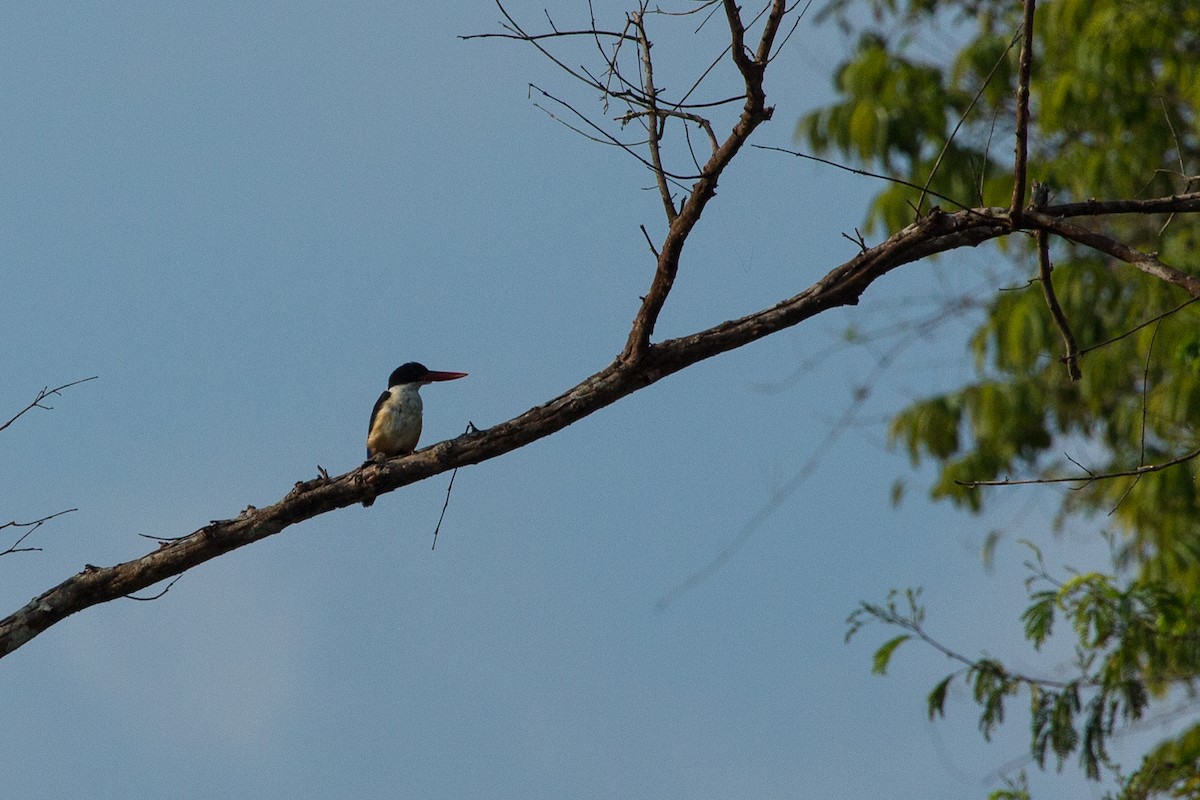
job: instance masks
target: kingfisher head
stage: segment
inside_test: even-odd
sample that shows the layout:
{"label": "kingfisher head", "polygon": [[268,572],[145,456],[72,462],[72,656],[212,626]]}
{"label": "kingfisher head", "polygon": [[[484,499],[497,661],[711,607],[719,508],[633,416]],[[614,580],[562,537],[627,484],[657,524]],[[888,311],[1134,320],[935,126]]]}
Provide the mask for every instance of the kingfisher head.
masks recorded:
{"label": "kingfisher head", "polygon": [[434,382],[454,380],[465,377],[468,373],[458,372],[433,371],[416,362],[408,362],[395,369],[391,374],[389,378],[388,388],[411,384],[419,386]]}

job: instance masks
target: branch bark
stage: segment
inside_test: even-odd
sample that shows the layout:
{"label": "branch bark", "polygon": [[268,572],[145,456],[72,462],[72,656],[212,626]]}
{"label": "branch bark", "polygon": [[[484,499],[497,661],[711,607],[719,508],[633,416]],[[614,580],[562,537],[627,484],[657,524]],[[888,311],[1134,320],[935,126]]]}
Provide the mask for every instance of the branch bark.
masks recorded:
{"label": "branch bark", "polygon": [[1061,206],[1042,213],[1025,211],[1026,222],[1039,229],[1048,231],[1111,256],[1163,281],[1179,286],[1194,297],[1200,297],[1200,279],[1163,263],[1155,255],[1142,252],[1106,235],[1056,217],[1053,212],[1068,206]]}
{"label": "branch bark", "polygon": [[1027,159],[1030,85],[1032,66],[1033,35],[1036,0],[1024,0],[1022,36],[1022,44],[1019,59],[1016,117],[1016,135],[1013,190],[1010,205],[1010,209],[1014,226],[1020,226],[1027,182]]}
{"label": "branch bark", "polygon": [[[636,360],[619,358],[559,396],[499,425],[439,443],[412,454],[379,463],[368,463],[344,474],[298,482],[284,498],[265,508],[249,507],[235,518],[217,520],[179,539],[163,541],[155,552],[109,567],[89,567],[45,592],[0,621],[0,657],[11,652],[65,618],[84,609],[137,592],[223,554],[278,533],[295,524],[450,470],[496,458],[554,433],[632,393],[699,362],[782,331],[831,308],[857,304],[862,293],[877,279],[900,266],[962,247],[971,247],[1012,233],[1008,209],[982,208],[947,214],[935,211],[835,268],[805,290],[770,307],[682,337],[659,342]],[[1123,201],[1111,204],[1096,202],[1086,205],[1087,214],[1117,213]],[[1182,210],[1186,202],[1164,203],[1162,211]],[[1046,216],[1061,214],[1067,206],[1047,207]]]}
{"label": "branch bark", "polygon": [[[745,29],[740,17],[740,12],[733,0],[725,0],[724,4],[732,38],[731,57],[742,76],[745,88],[745,102],[741,113],[730,134],[704,165],[678,215],[672,221],[657,262],[655,275],[633,323],[621,360],[635,361],[645,357],[658,318],[674,283],[685,242],[710,200],[714,197],[720,176],[758,126],[772,118],[773,108],[766,106],[763,78],[767,61],[756,57],[752,60],[745,50]],[[782,0],[775,0],[770,9],[758,49],[759,53],[769,53],[787,6]]]}
{"label": "branch bark", "polygon": [[1075,337],[1055,293],[1052,278],[1053,268],[1049,253],[1049,234],[1044,230],[1040,230],[1035,233],[1038,257],[1039,277],[1049,311],[1064,341],[1065,353],[1063,360],[1066,365],[1069,377],[1074,381],[1080,380],[1081,374],[1078,364],[1079,353]]}

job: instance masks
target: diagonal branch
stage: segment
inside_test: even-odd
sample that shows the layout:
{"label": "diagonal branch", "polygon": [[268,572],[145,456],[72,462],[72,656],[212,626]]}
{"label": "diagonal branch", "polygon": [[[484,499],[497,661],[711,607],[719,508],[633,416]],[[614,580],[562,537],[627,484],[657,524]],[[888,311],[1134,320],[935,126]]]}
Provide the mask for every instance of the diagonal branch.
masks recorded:
{"label": "diagonal branch", "polygon": [[964,214],[932,214],[841,265],[806,290],[771,307],[677,339],[663,341],[635,362],[619,359],[557,397],[493,428],[463,435],[408,455],[377,463],[371,462],[342,475],[301,481],[284,498],[264,508],[249,507],[235,518],[215,521],[179,539],[162,539],[157,551],[111,567],[89,567],[38,596],[0,622],[0,656],[6,655],[74,613],[142,590],[228,552],[276,534],[297,523],[453,469],[490,460],[556,432],[630,394],[694,364],[795,325],[830,308],[858,303],[859,296],[876,278],[904,264],[960,246],[973,245],[1012,232],[1004,218]]}
{"label": "diagonal branch", "polygon": [[[982,208],[950,213],[932,212],[874,247],[866,248],[796,295],[767,308],[682,337],[659,342],[636,360],[619,358],[559,396],[495,427],[444,441],[410,455],[365,465],[338,476],[323,475],[298,483],[284,498],[264,508],[249,507],[234,519],[217,520],[179,539],[162,538],[156,551],[111,567],[89,567],[45,592],[0,621],[0,656],[6,655],[65,618],[84,609],[140,591],[223,554],[278,533],[295,524],[454,469],[496,458],[558,431],[595,412],[680,370],[789,328],[832,308],[853,305],[875,280],[901,266],[962,247],[972,247],[1013,233],[1007,208]],[[1049,214],[1091,215],[1128,212],[1128,201],[1091,201],[1077,207],[1061,206],[1030,214],[1030,220],[1063,236],[1077,227]],[[1200,198],[1161,198],[1137,202],[1160,213],[1200,211]],[[1140,472],[1152,471],[1195,456],[1190,454],[1167,464],[1140,468]]]}
{"label": "diagonal branch", "polygon": [[1086,475],[1069,476],[1048,478],[1008,479],[968,481],[957,480],[954,482],[967,488],[974,488],[990,486],[1007,486],[1064,483],[1080,483],[1079,489],[1096,481],[1127,477],[1139,477],[1179,465],[1200,457],[1200,449],[1196,449],[1166,461],[1110,473],[1094,473],[1088,470]]}
{"label": "diagonal branch", "polygon": [[1200,297],[1193,297],[1172,308],[1134,326],[1111,338],[1098,342],[1080,350],[1078,355],[1082,356],[1091,351],[1099,349],[1125,338],[1150,325],[1155,325],[1164,319],[1199,301]]}
{"label": "diagonal branch", "polygon": [[[993,78],[1008,56],[1009,52],[1021,35],[1017,34],[995,62],[988,74],[984,79],[964,111],[963,111],[935,160],[923,187],[921,195],[916,204],[918,211],[923,207],[926,195],[945,157],[962,127],[978,102],[990,85]],[[982,202],[982,190],[983,182],[981,176],[980,185],[980,202]],[[987,160],[985,156],[984,168]]]}
{"label": "diagonal branch", "polygon": [[668,223],[673,223],[677,213],[668,183],[661,156],[661,142],[664,125],[659,113],[651,53],[651,43],[647,37],[644,20],[645,6],[644,1],[641,10],[630,15],[630,19],[636,30],[642,65],[642,73],[647,104],[648,117],[646,127],[649,137],[648,143],[653,170]]}
{"label": "diagonal branch", "polygon": [[8,528],[24,528],[28,529],[7,548],[0,552],[0,556],[21,552],[31,552],[43,550],[39,547],[21,547],[23,542],[47,522],[60,516],[77,511],[79,509],[72,508],[50,514],[41,518],[27,522],[18,522],[14,520],[0,525],[0,530]]}
{"label": "diagonal branch", "polygon": [[1200,297],[1200,279],[1163,263],[1155,255],[1144,253],[1103,234],[1050,215],[1056,209],[1047,209],[1047,213],[1025,211],[1025,223],[1040,229],[1055,233],[1065,238],[1087,246],[1125,262],[1150,275],[1182,288],[1194,297]]}
{"label": "diagonal branch", "polygon": [[[628,339],[620,357],[621,361],[636,361],[646,356],[657,320],[674,283],[685,242],[710,200],[715,196],[717,184],[724,170],[758,126],[771,118],[774,109],[766,105],[763,78],[766,62],[753,61],[747,56],[744,41],[745,31],[736,4],[731,0],[724,0],[733,43],[730,53],[743,78],[745,89],[745,102],[741,113],[730,134],[703,166],[700,176],[678,214],[672,221],[660,252],[653,281],[634,319]],[[786,7],[782,0],[773,0],[758,50],[769,53]]]}
{"label": "diagonal branch", "polygon": [[1046,206],[1044,213],[1051,216],[1062,217],[1096,216],[1113,214],[1186,213],[1200,211],[1200,191],[1148,199],[1126,199],[1099,201],[1093,198],[1082,202]]}
{"label": "diagonal branch", "polygon": [[1,432],[10,426],[23,415],[35,408],[49,410],[53,407],[44,405],[43,401],[50,396],[59,395],[63,390],[88,381],[95,380],[99,376],[93,376],[77,380],[53,388],[43,387],[38,393],[34,400],[5,422],[0,425]]}
{"label": "diagonal branch", "polygon": [[1080,381],[1081,375],[1078,364],[1079,354],[1077,343],[1069,323],[1056,295],[1052,280],[1053,267],[1049,255],[1049,234],[1043,230],[1036,232],[1036,242],[1038,257],[1039,277],[1050,314],[1059,330],[1064,341],[1065,353],[1063,360],[1066,365],[1068,374],[1072,381]]}

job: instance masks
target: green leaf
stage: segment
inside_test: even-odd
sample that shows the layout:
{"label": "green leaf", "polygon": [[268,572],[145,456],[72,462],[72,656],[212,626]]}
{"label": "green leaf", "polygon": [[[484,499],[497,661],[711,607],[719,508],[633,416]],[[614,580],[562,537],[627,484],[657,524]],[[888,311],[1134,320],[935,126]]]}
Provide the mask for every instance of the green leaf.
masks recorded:
{"label": "green leaf", "polygon": [[872,673],[878,675],[886,675],[887,668],[893,653],[900,645],[911,638],[907,633],[896,637],[886,642],[876,650],[873,659]]}
{"label": "green leaf", "polygon": [[1057,601],[1058,593],[1054,591],[1044,591],[1031,595],[1034,601],[1022,615],[1026,638],[1034,644],[1035,648],[1040,649],[1046,639],[1051,635]]}
{"label": "green leaf", "polygon": [[938,683],[928,695],[928,711],[929,719],[933,720],[935,715],[945,717],[944,706],[949,687],[955,675],[952,673]]}

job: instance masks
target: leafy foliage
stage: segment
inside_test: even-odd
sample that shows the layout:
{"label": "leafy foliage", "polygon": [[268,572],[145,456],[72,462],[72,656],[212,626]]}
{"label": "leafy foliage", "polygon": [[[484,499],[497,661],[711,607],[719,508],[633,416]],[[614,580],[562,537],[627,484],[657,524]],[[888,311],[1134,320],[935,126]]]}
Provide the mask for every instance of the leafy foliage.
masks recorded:
{"label": "leafy foliage", "polygon": [[[1118,725],[1142,718],[1151,703],[1200,676],[1200,458],[1136,476],[1105,477],[1200,451],[1200,305],[1178,288],[1071,243],[1053,242],[1054,290],[1083,354],[1081,380],[1071,381],[1062,362],[1063,343],[1040,286],[1034,247],[1015,240],[1001,253],[1013,266],[1012,287],[996,293],[969,344],[977,378],[955,390],[919,400],[893,417],[889,436],[916,462],[932,459],[940,469],[931,494],[977,513],[985,508],[988,490],[968,487],[972,482],[1081,476],[1062,497],[1058,521],[1074,516],[1101,520],[1122,534],[1114,567],[1135,576],[1123,585],[1112,575],[1088,573],[1057,582],[1036,561],[1029,607],[1023,616],[1026,637],[1039,648],[1068,624],[1077,648],[1075,679],[1055,682],[1012,673],[999,661],[964,658],[925,636],[918,592],[891,596],[883,606],[864,604],[850,621],[853,634],[870,618],[908,631],[875,653],[875,671],[882,673],[903,642],[922,639],[964,664],[936,685],[928,698],[930,717],[941,714],[952,682],[965,680],[981,709],[980,726],[986,737],[1003,721],[1006,700],[1022,690],[1030,694],[1032,753],[1040,766],[1052,753],[1059,767],[1074,754],[1091,778],[1111,767],[1105,745]],[[837,101],[800,119],[796,134],[813,151],[884,171],[927,191],[893,183],[876,195],[868,214],[867,232],[897,231],[934,205],[1008,206],[1013,184],[1011,161],[1021,4],[996,0],[871,0],[872,24],[857,30],[856,46],[836,75]],[[1036,9],[1028,177],[1048,186],[1054,202],[1192,192],[1200,185],[1200,10],[1193,0],[1054,0]],[[1190,274],[1200,273],[1200,225],[1179,219],[1127,215],[1092,221],[1095,228]],[[1122,797],[1195,796],[1200,792],[1200,724],[1149,753],[1138,771],[1123,777]],[[850,32],[863,3],[835,0],[822,13]],[[993,796],[1027,797],[1022,784]],[[953,53],[929,42],[961,42]]]}
{"label": "leafy foliage", "polygon": [[[920,602],[920,591],[892,592],[884,604],[863,604],[850,618],[849,639],[870,622],[882,622],[908,631],[880,646],[874,654],[875,672],[883,674],[900,645],[909,640],[922,640],[962,665],[937,683],[928,696],[929,717],[943,716],[949,688],[956,679],[964,681],[980,710],[979,723],[982,734],[988,738],[1003,721],[1007,702],[1024,690],[1029,696],[1032,731],[1031,752],[1040,768],[1052,754],[1059,769],[1074,754],[1089,777],[1098,778],[1109,763],[1106,745],[1120,723],[1142,719],[1153,696],[1163,697],[1173,689],[1191,690],[1200,671],[1200,594],[1181,595],[1162,584],[1139,579],[1123,584],[1113,575],[1097,573],[1074,575],[1061,581],[1048,572],[1034,547],[1035,559],[1027,563],[1029,604],[1022,617],[1027,637],[1040,649],[1049,638],[1057,619],[1067,622],[1076,640],[1075,674],[1069,679],[1040,677],[1011,670],[1000,659],[967,657],[933,638],[925,628],[926,610]],[[1163,745],[1135,776],[1142,784],[1160,786],[1174,780],[1193,786],[1200,778],[1194,767],[1200,752],[1199,724],[1178,740]],[[1190,763],[1192,771],[1185,775],[1180,769]]]}
{"label": "leafy foliage", "polygon": [[[896,416],[890,434],[916,460],[932,458],[942,465],[933,494],[979,512],[984,494],[960,483],[1019,475],[1054,476],[1081,472],[1056,455],[1064,442],[1089,442],[1089,469],[1100,474],[1167,460],[1195,447],[1200,404],[1200,308],[1190,305],[1146,326],[1189,299],[1177,288],[1069,245],[1057,244],[1053,253],[1058,298],[1084,352],[1082,381],[1073,384],[1059,361],[1063,345],[1037,284],[1032,245],[1010,256],[1029,279],[1023,288],[998,293],[970,344],[980,380],[956,391],[924,399]],[[1007,205],[1012,182],[1011,167],[998,158],[1012,132],[1019,3],[876,0],[875,11],[889,23],[861,34],[856,50],[836,74],[840,100],[801,119],[797,134],[815,150],[877,165],[960,205]],[[1038,9],[1030,176],[1050,186],[1056,200],[1169,193],[1195,186],[1184,174],[1200,168],[1200,7],[1186,0],[1131,5],[1121,0],[1061,0]],[[1164,575],[1200,571],[1200,503],[1193,465],[1131,479],[1093,482],[1064,500],[1063,514],[1115,511],[1114,521],[1131,536],[1127,556]],[[1188,272],[1200,269],[1200,233],[1193,224],[1136,217],[1109,222],[1113,234]],[[951,12],[979,14],[976,33],[957,53],[938,60],[921,59],[914,44],[916,27],[942,20]],[[935,198],[896,183],[878,194],[868,216],[868,230],[902,228]],[[847,4],[835,3],[827,13],[837,17]]]}

